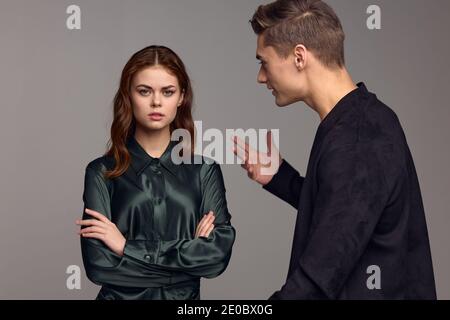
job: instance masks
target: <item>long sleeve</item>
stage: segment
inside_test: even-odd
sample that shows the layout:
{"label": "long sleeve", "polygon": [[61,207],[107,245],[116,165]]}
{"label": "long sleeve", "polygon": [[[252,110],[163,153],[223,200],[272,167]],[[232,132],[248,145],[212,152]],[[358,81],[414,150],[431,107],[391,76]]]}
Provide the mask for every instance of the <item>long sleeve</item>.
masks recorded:
{"label": "long sleeve", "polygon": [[363,144],[358,143],[339,148],[324,155],[318,169],[318,177],[319,187],[311,227],[305,250],[297,263],[297,267],[287,280],[282,289],[273,295],[271,299],[309,299],[326,298],[333,299],[337,298],[345,283],[347,278],[362,255],[373,233],[388,200],[388,190],[380,157],[378,153]]}
{"label": "long sleeve", "polygon": [[[187,278],[185,275],[175,274],[152,265],[141,263],[125,255],[121,257],[113,252],[100,240],[91,238],[81,238],[81,245],[83,262],[86,272],[87,277],[94,283],[101,285],[106,284],[122,286],[150,287],[171,283],[176,277]],[[88,167],[85,172],[85,182],[83,195],[84,207],[97,211],[101,213],[111,220],[110,193],[108,189],[107,182],[99,170],[93,169]],[[86,214],[83,209],[83,219],[94,219]]]}
{"label": "long sleeve", "polygon": [[[224,271],[228,264],[231,256],[232,247],[235,239],[235,230],[230,222],[231,216],[228,211],[223,178],[219,165],[215,163],[210,165],[204,165],[200,172],[202,195],[201,214],[206,213],[211,210],[215,215],[214,228],[208,238],[202,237],[194,239],[194,233],[190,239],[179,239],[172,241],[157,241],[153,242],[145,241],[127,241],[124,253],[141,260],[145,263],[151,263],[159,267],[167,268],[169,270],[184,272],[191,275],[209,278],[215,277],[219,275]],[[147,257],[147,259],[141,257]]]}
{"label": "long sleeve", "polygon": [[295,208],[298,209],[299,200],[304,178],[300,175],[298,171],[293,168],[284,158],[278,171],[267,185],[263,186],[264,189],[270,192],[279,198],[285,201]]}

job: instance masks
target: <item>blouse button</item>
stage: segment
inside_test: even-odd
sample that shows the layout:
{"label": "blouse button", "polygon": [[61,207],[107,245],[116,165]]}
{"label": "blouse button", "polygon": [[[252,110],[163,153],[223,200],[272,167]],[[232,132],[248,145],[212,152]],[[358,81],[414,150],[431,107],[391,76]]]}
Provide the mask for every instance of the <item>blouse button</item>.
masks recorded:
{"label": "blouse button", "polygon": [[156,174],[157,175],[161,175],[161,171],[157,168],[152,168],[152,170],[151,168],[152,172]]}
{"label": "blouse button", "polygon": [[152,256],[148,254],[147,253],[144,257],[145,260],[149,262],[151,262],[152,258]]}
{"label": "blouse button", "polygon": [[155,158],[151,160],[151,165],[155,167],[159,167],[160,165],[160,160]]}

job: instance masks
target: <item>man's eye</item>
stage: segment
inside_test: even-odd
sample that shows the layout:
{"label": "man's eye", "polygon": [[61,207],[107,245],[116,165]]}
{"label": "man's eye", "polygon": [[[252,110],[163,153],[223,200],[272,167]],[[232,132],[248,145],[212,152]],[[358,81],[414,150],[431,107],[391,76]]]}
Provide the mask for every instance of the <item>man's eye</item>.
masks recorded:
{"label": "man's eye", "polygon": [[163,92],[164,96],[168,97],[173,95],[174,93],[174,91],[165,91]]}

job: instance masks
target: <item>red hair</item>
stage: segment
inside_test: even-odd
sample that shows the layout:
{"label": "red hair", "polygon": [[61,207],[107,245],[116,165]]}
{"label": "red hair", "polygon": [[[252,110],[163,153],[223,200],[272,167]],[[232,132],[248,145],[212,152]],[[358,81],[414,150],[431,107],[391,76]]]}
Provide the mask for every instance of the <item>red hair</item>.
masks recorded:
{"label": "red hair", "polygon": [[119,88],[114,99],[114,115],[111,130],[111,134],[106,155],[114,157],[115,161],[115,167],[111,170],[105,173],[106,178],[113,178],[122,175],[128,168],[131,162],[130,155],[126,147],[127,140],[134,134],[136,125],[131,102],[130,88],[133,77],[141,70],[156,65],[164,67],[170,73],[177,77],[181,91],[184,95],[181,106],[177,109],[177,114],[174,120],[170,125],[170,131],[177,129],[185,129],[189,131],[191,139],[191,145],[194,146],[194,125],[192,114],[193,93],[191,83],[184,64],[177,54],[167,47],[154,45],[145,48],[137,52],[129,59],[122,72]]}

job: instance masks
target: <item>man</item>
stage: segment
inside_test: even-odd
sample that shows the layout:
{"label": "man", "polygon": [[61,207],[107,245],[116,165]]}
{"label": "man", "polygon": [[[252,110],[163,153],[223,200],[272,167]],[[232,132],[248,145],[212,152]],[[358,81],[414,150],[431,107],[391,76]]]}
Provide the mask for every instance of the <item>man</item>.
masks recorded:
{"label": "man", "polygon": [[[304,178],[280,156],[268,134],[268,153],[257,152],[235,137],[235,151],[245,161],[242,166],[246,169],[250,178],[263,185],[265,189],[292,205],[298,212],[288,275],[283,287],[272,295],[270,299],[436,299],[435,284],[426,222],[417,175],[407,142],[396,114],[369,92],[363,83],[355,85],[345,67],[344,60],[344,33],[338,17],[327,4],[319,0],[281,0],[259,7],[250,22],[257,36],[257,58],[262,62],[257,81],[273,91],[278,107],[285,107],[301,100],[318,113],[321,121],[316,133],[306,173]],[[276,175],[263,174],[262,170],[267,166],[267,158],[279,160]]]}

